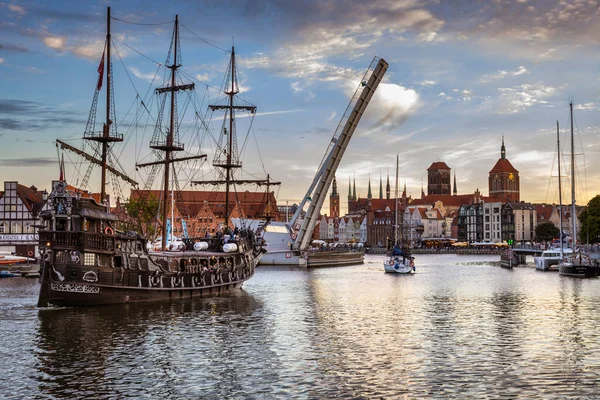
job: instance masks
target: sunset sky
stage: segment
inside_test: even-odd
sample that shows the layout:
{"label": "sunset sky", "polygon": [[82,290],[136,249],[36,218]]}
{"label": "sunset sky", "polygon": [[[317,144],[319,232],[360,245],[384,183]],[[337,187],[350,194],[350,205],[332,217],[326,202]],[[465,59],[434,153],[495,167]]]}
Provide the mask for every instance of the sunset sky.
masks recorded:
{"label": "sunset sky", "polygon": [[[349,178],[356,179],[357,193],[366,197],[369,176],[378,197],[380,176],[393,182],[396,154],[400,154],[400,182],[416,198],[427,181],[426,170],[435,161],[444,161],[456,176],[459,195],[479,191],[488,195],[488,174],[499,157],[503,134],[507,157],[521,175],[521,199],[530,202],[557,202],[556,121],[561,125],[561,144],[569,146],[569,101],[574,102],[578,205],[600,193],[600,2],[596,0],[555,1],[501,0],[472,1],[412,0],[341,1],[128,1],[56,1],[48,2],[0,1],[0,179],[50,189],[50,180],[58,178],[58,154],[53,140],[60,139],[77,146],[87,124],[106,33],[106,7],[111,6],[111,29],[116,50],[113,54],[117,119],[125,135],[132,132],[128,123],[143,97],[162,82],[162,76],[150,86],[160,63],[165,63],[176,13],[181,25],[182,72],[195,83],[198,97],[216,98],[224,76],[231,46],[235,44],[243,98],[259,108],[248,139],[240,118],[237,137],[244,154],[244,176],[269,175],[283,184],[276,194],[281,203],[301,201],[355,89],[374,56],[386,59],[390,68],[359,125],[336,174],[344,210]],[[117,152],[123,171],[142,180],[134,164],[144,159],[140,133],[134,133]],[[67,176],[74,183],[83,170],[65,153]],[[99,192],[98,171],[94,171],[88,189]],[[212,146],[201,147],[208,155],[210,165]],[[563,176],[570,173],[565,162]]]}

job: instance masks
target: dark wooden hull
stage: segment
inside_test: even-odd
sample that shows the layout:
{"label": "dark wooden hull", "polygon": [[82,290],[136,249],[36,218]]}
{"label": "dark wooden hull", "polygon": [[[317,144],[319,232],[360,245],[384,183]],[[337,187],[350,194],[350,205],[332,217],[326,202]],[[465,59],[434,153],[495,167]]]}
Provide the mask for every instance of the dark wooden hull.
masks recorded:
{"label": "dark wooden hull", "polygon": [[93,270],[96,281],[89,282],[89,274],[92,269],[79,266],[58,266],[48,263],[42,266],[40,297],[37,306],[93,306],[143,302],[177,300],[189,298],[216,296],[225,294],[240,288],[244,282],[252,277],[260,256],[249,259],[250,263],[231,268],[221,268],[215,271],[203,271],[195,269],[174,272],[131,270],[125,270],[106,267]]}
{"label": "dark wooden hull", "polygon": [[558,267],[559,273],[560,275],[580,278],[590,278],[595,277],[600,275],[600,271],[598,265],[591,265],[569,264],[565,264],[561,263]]}

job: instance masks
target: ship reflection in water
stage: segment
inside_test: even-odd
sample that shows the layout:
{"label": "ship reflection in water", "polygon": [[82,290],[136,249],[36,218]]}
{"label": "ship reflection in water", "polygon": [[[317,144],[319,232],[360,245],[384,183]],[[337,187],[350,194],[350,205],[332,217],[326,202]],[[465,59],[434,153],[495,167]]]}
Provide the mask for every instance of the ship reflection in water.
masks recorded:
{"label": "ship reflection in water", "polygon": [[175,399],[270,398],[528,398],[533,399],[600,398],[600,332],[597,328],[600,305],[600,279],[580,280],[537,271],[531,266],[506,270],[497,266],[497,256],[420,255],[418,272],[412,276],[387,275],[379,268],[385,256],[367,256],[365,265],[308,270],[261,266],[242,291],[229,296],[168,303],[155,303],[75,309],[36,309],[37,282],[23,278],[0,279],[0,335],[5,356],[0,361],[4,379],[0,382],[0,398],[171,398]]}

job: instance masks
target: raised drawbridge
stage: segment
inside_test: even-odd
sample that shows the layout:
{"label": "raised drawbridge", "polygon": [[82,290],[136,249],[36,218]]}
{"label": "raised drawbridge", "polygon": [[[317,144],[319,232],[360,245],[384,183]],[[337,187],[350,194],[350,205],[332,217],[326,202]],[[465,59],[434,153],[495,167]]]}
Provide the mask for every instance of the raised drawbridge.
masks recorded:
{"label": "raised drawbridge", "polygon": [[317,221],[323,204],[343,155],[358,124],[377,88],[388,68],[388,64],[383,58],[375,57],[361,80],[333,136],[320,166],[306,194],[290,222],[290,227],[295,225],[307,201],[311,202],[300,227],[293,245],[294,249],[301,251],[307,249],[310,243],[315,225]]}

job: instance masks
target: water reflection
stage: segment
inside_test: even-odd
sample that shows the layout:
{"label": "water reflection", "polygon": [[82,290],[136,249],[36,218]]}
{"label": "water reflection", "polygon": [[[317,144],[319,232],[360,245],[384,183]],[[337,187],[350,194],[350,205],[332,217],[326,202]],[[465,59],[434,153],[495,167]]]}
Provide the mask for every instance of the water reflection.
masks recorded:
{"label": "water reflection", "polygon": [[36,283],[29,281],[0,282],[0,344],[7,354],[0,361],[5,378],[0,381],[0,398],[81,398],[220,399],[411,398],[515,398],[550,399],[600,397],[600,346],[600,279],[582,280],[563,278],[553,273],[540,273],[531,268],[502,269],[491,263],[462,257],[421,255],[415,276],[385,275],[381,269],[382,258],[370,257],[363,266],[315,269],[261,268],[237,295],[217,298],[84,309],[35,309]]}
{"label": "water reflection", "polygon": [[[254,352],[259,352],[268,356],[269,350],[252,339],[262,330],[267,331],[261,315],[262,304],[246,293],[241,292],[236,296],[223,297],[206,300],[194,299],[183,302],[138,304],[110,307],[75,309],[48,309],[39,311],[38,352],[39,390],[48,395],[60,398],[71,398],[76,394],[83,397],[106,398],[119,398],[134,392],[144,396],[167,398],[179,398],[184,395],[201,393],[225,396],[238,392],[244,392],[249,385],[248,376],[249,369],[239,368],[238,364]],[[251,360],[247,359],[245,365],[251,366]]]}

